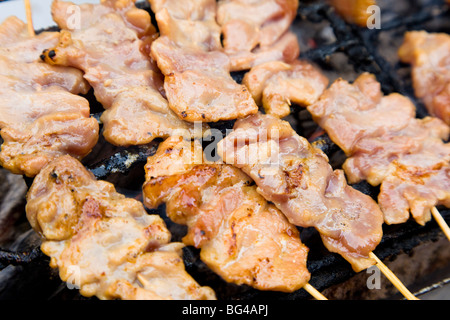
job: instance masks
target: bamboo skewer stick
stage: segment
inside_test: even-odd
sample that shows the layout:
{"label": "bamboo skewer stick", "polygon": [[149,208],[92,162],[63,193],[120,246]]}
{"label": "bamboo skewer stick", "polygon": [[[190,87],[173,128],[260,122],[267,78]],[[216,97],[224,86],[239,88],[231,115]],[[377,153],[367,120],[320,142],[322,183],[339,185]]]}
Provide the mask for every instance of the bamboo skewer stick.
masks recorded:
{"label": "bamboo skewer stick", "polygon": [[436,207],[431,208],[431,212],[434,218],[441,228],[448,239],[450,240],[450,229],[448,225],[439,212]]}
{"label": "bamboo skewer stick", "polygon": [[26,14],[27,26],[28,32],[31,37],[35,36],[35,33],[33,25],[32,16],[32,12],[31,7],[30,0],[24,0]]}
{"label": "bamboo skewer stick", "polygon": [[304,289],[316,299],[319,300],[329,300],[324,296],[316,289],[308,283],[302,288]]}
{"label": "bamboo skewer stick", "polygon": [[374,259],[377,262],[376,265],[380,270],[390,281],[408,300],[420,300],[411,293],[395,275],[375,254],[371,252],[370,257]]}

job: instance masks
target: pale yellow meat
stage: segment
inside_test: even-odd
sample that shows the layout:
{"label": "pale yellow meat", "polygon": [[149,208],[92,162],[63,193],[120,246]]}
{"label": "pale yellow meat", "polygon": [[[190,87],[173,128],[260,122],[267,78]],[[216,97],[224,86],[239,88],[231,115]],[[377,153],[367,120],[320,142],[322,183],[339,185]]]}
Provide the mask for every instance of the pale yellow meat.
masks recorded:
{"label": "pale yellow meat", "polygon": [[177,114],[180,119],[191,122],[215,122],[225,120],[233,120],[257,112],[258,108],[245,86],[234,81],[230,74],[230,62],[228,56],[222,52],[220,40],[220,28],[215,21],[216,4],[214,0],[201,0],[179,1],[172,0],[168,1],[150,1],[152,9],[156,15],[156,19],[162,35],[151,44],[151,55],[165,76],[164,87],[170,108]]}
{"label": "pale yellow meat", "polygon": [[110,182],[96,180],[79,161],[69,156],[62,156],[49,164],[37,175],[27,195],[27,217],[31,225],[43,238],[42,251],[51,258],[50,265],[58,269],[61,279],[78,288],[81,294],[88,297],[95,296],[101,299],[182,299],[215,299],[215,294],[211,288],[201,286],[186,272],[182,257],[182,243],[171,242],[171,235],[164,222],[158,215],[148,215],[141,202],[118,193]]}
{"label": "pale yellow meat", "polygon": [[328,85],[328,78],[321,73],[322,72],[307,61],[297,60],[289,64],[279,61],[274,61],[260,64],[254,67],[244,75],[243,82],[251,93],[257,104],[263,107],[266,114],[271,114],[280,118],[285,117],[291,113],[291,104],[296,104],[303,107],[307,107],[316,101]]}
{"label": "pale yellow meat", "polygon": [[88,101],[77,94],[86,94],[90,87],[83,77],[82,72],[74,68],[48,65],[41,61],[40,55],[44,47],[58,44],[58,32],[45,32],[35,36],[28,35],[25,23],[15,17],[9,17],[0,26],[0,128],[3,141],[0,154],[0,165],[14,173],[33,177],[48,163],[57,157],[67,154],[80,159],[87,155],[95,145],[98,139],[99,126],[97,120],[90,117],[90,110]]}
{"label": "pale yellow meat", "polygon": [[295,34],[290,31],[291,24],[295,18],[299,4],[298,0],[265,0],[261,1],[241,0],[219,0],[217,8],[217,21],[221,28],[223,39],[224,52],[230,57],[231,65],[231,71],[236,71],[247,70],[257,65],[265,62],[278,60],[289,63],[298,58],[300,51],[298,40]]}
{"label": "pale yellow meat", "polygon": [[[145,144],[157,138],[165,138],[181,128],[192,137],[196,135],[193,125],[178,118],[165,101],[162,76],[154,61],[149,56],[149,49],[157,34],[151,22],[150,15],[144,10],[135,7],[134,1],[113,0],[103,1],[99,4],[88,4],[76,5],[72,3],[55,0],[52,5],[52,15],[59,27],[63,30],[56,46],[47,48],[44,54],[46,63],[74,67],[83,71],[85,79],[93,86],[95,96],[106,110],[101,117],[104,128],[103,134],[108,142],[121,146]],[[75,6],[80,15],[80,26],[71,26],[73,19],[71,13]],[[131,92],[135,93],[134,99],[130,99]],[[200,137],[203,132],[195,137]]]}

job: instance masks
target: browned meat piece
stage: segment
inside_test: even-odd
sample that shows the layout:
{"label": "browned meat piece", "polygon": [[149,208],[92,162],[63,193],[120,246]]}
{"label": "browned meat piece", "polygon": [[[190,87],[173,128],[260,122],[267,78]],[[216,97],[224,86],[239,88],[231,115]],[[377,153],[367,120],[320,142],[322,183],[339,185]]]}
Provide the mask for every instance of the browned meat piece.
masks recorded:
{"label": "browned meat piece", "polygon": [[375,263],[369,256],[381,240],[383,217],[381,210],[373,199],[347,185],[343,171],[332,169],[325,154],[320,150],[311,146],[307,140],[297,135],[288,122],[270,115],[257,114],[237,121],[232,132],[218,143],[218,153],[226,163],[239,167],[256,182],[260,194],[273,203],[285,214],[291,223],[304,227],[314,227],[320,232],[324,245],[332,252],[340,253],[350,263],[355,271],[363,270]]}
{"label": "browned meat piece", "polygon": [[258,105],[263,106],[266,113],[282,118],[289,115],[291,103],[306,107],[315,102],[328,85],[328,78],[312,65],[305,61],[297,60],[290,64],[279,61],[275,61],[264,63],[252,68],[243,78],[243,82],[249,90]]}
{"label": "browned meat piece", "polygon": [[431,209],[435,206],[442,205],[450,208],[450,178],[449,153],[446,160],[436,161],[431,162],[427,159],[423,159],[419,164],[416,163],[417,159],[411,162],[407,161],[397,162],[392,163],[394,168],[391,173],[383,181],[380,188],[379,203],[384,213],[385,220],[387,224],[396,224],[405,222],[409,219],[410,213],[417,223],[422,225],[431,220]]}
{"label": "browned meat piece", "polygon": [[[252,28],[254,33],[252,37],[255,43],[243,43],[235,38],[227,39],[228,43],[238,47],[246,46],[246,49],[252,49],[257,45],[263,47],[271,45],[283,35],[289,29],[291,24],[295,18],[299,4],[297,0],[264,0],[260,1],[246,0],[220,0],[218,4],[217,13],[217,22],[223,27],[227,24],[234,21],[246,24],[248,28]],[[225,50],[229,46],[225,44]]]}
{"label": "browned meat piece", "polygon": [[450,125],[450,35],[443,33],[428,33],[424,31],[412,31],[405,34],[404,42],[398,52],[401,61],[412,65],[412,77],[415,94],[418,98],[422,99],[430,114],[439,118]]}
{"label": "browned meat piece", "polygon": [[87,155],[98,141],[99,126],[96,120],[90,117],[89,101],[75,94],[87,93],[89,86],[82,76],[81,71],[68,67],[50,66],[40,61],[39,56],[43,48],[48,45],[55,45],[58,40],[58,32],[46,32],[30,38],[26,26],[19,18],[9,17],[0,26],[0,127],[3,140],[0,155],[0,162],[3,167],[17,174],[24,174],[30,177],[34,176],[51,160],[62,155],[68,154],[79,159]]}
{"label": "browned meat piece", "polygon": [[216,1],[210,0],[149,0],[152,10],[156,14],[156,18],[161,36],[166,36],[178,46],[182,48],[195,48],[201,51],[213,51],[221,49],[220,32],[220,28],[216,22]]}
{"label": "browned meat piece", "polygon": [[343,17],[347,22],[356,24],[361,27],[367,27],[367,21],[372,13],[367,11],[370,6],[378,4],[375,0],[330,0],[330,4],[333,6],[337,13]]}
{"label": "browned meat piece", "polygon": [[310,280],[310,274],[306,267],[308,248],[301,243],[298,230],[290,224],[280,211],[258,194],[250,178],[237,168],[228,165],[209,163],[202,159],[202,150],[199,143],[192,143],[173,137],[166,140],[160,145],[156,154],[148,159],[146,167],[146,181],[143,188],[145,204],[151,208],[156,208],[165,201],[168,215],[174,222],[188,226],[188,233],[183,239],[184,243],[201,249],[200,257],[208,266],[225,280],[240,285],[245,284],[260,290],[272,290],[290,292],[301,288]]}
{"label": "browned meat piece", "polygon": [[224,50],[230,58],[231,64],[231,71],[236,71],[247,70],[257,65],[265,62],[278,60],[290,63],[299,57],[300,50],[297,38],[289,29],[292,22],[296,17],[298,5],[298,0],[265,0],[261,1],[243,0],[221,0],[218,2],[217,15],[217,20],[222,29]]}
{"label": "browned meat piece", "polygon": [[61,87],[75,94],[86,94],[90,88],[89,84],[83,79],[81,71],[70,67],[52,66],[45,64],[40,61],[39,57],[43,49],[58,43],[59,32],[44,32],[32,37],[28,35],[26,24],[18,18],[11,16],[4,21],[0,26],[0,75],[10,78],[8,81],[11,85],[13,81],[20,81],[21,87],[29,86],[37,90],[48,87],[53,85]]}
{"label": "browned meat piece", "polygon": [[170,242],[171,235],[162,219],[156,215],[148,215],[141,202],[118,193],[110,182],[97,181],[91,173],[84,168],[80,162],[69,156],[63,156],[50,163],[36,176],[27,196],[27,216],[32,226],[43,238],[42,251],[51,258],[50,265],[58,269],[61,279],[78,287],[81,294],[88,297],[94,296],[104,299],[215,299],[215,295],[211,288],[200,286],[185,270],[181,251],[182,243]]}
{"label": "browned meat piece", "polygon": [[371,184],[375,186],[380,184],[384,179],[391,174],[393,160],[404,159],[414,163],[413,159],[419,163],[425,154],[427,159],[433,159],[439,162],[443,159],[448,159],[450,155],[450,145],[442,141],[448,139],[450,128],[437,118],[427,117],[423,119],[417,119],[413,118],[408,126],[403,129],[398,131],[388,132],[382,135],[374,137],[363,138],[356,143],[351,155],[346,161],[343,166],[350,183],[357,183],[363,180],[367,180]]}
{"label": "browned meat piece", "polygon": [[450,203],[449,196],[448,179],[450,152],[450,144],[444,143],[449,137],[450,129],[442,120],[432,117],[416,119],[414,106],[409,99],[398,94],[382,95],[379,85],[373,76],[363,73],[353,85],[343,80],[336,81],[322,96],[318,102],[308,107],[314,118],[327,132],[332,140],[344,150],[348,157],[343,166],[350,183],[356,183],[364,179],[374,186],[381,185],[381,191],[378,198],[378,202],[384,214],[386,224],[402,223],[408,220],[410,211],[415,220],[421,225],[430,220],[430,210],[437,205],[446,205]]}
{"label": "browned meat piece", "polygon": [[[2,101],[0,105],[2,112],[0,119],[1,136],[4,140],[0,154],[0,162],[3,167],[17,174],[24,174],[30,177],[34,176],[49,162],[60,155],[69,154],[79,159],[87,155],[97,143],[99,128],[97,120],[89,117],[89,112],[85,113],[82,109],[89,110],[88,102],[83,98],[75,96],[61,89],[55,87],[38,92],[17,91],[8,89],[1,92],[8,96],[4,98],[2,93],[1,97]],[[14,116],[8,119],[9,111],[16,107]],[[22,109],[24,113],[16,113]]]}
{"label": "browned meat piece", "polygon": [[179,119],[170,109],[162,93],[163,80],[160,71],[148,55],[149,47],[156,34],[148,13],[144,10],[136,8],[133,0],[113,0],[103,1],[99,4],[84,4],[77,6],[80,13],[80,26],[72,29],[70,25],[73,20],[71,7],[73,3],[54,0],[52,7],[52,16],[62,30],[58,46],[48,48],[44,53],[45,61],[51,64],[70,66],[83,70],[85,79],[92,85],[96,97],[106,110],[102,115],[101,120],[104,125],[103,133],[107,141],[116,145],[124,146],[150,143],[155,138],[171,136],[178,128],[189,133],[193,138],[196,134],[193,125]]}
{"label": "browned meat piece", "polygon": [[164,87],[170,108],[177,114],[180,119],[191,122],[215,122],[223,120],[232,120],[256,113],[258,108],[245,86],[237,83],[231,78],[230,71],[229,58],[221,51],[220,40],[220,29],[215,20],[215,10],[216,4],[214,0],[199,0],[183,1],[170,0],[166,1],[149,1],[152,5],[152,10],[156,12],[156,19],[161,30],[161,37],[154,41],[151,47],[151,54],[165,76]]}
{"label": "browned meat piece", "polygon": [[152,53],[160,68],[166,76],[164,86],[170,107],[182,119],[188,121],[215,122],[221,120],[230,120],[242,117],[257,112],[258,108],[245,86],[237,84],[231,77],[228,70],[228,57],[220,51],[200,51],[194,48],[183,48],[176,46],[168,37],[161,37],[152,44]]}
{"label": "browned meat piece", "polygon": [[342,79],[336,80],[328,89],[324,91],[317,102],[307,107],[313,118],[328,134],[332,140],[348,155],[352,153],[353,148],[357,141],[364,137],[378,136],[386,132],[398,131],[406,127],[415,115],[415,106],[408,98],[397,93],[393,93],[387,96],[383,96],[380,85],[376,80],[375,76],[367,73],[363,73],[351,84]]}

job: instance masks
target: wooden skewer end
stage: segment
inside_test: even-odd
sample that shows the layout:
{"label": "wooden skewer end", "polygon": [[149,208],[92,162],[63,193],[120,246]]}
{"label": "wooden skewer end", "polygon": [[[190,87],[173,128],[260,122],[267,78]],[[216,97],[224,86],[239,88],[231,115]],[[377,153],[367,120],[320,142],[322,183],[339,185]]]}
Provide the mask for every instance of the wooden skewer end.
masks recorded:
{"label": "wooden skewer end", "polygon": [[432,215],[448,239],[450,240],[450,229],[448,225],[436,207],[433,207],[431,210]]}
{"label": "wooden skewer end", "polygon": [[395,275],[376,255],[372,252],[368,255],[372,258],[377,262],[376,265],[380,270],[391,282],[408,300],[420,300],[411,293]]}
{"label": "wooden skewer end", "polygon": [[31,7],[30,0],[24,0],[26,15],[27,22],[27,26],[28,32],[31,37],[35,37],[35,33],[32,20],[32,12]]}
{"label": "wooden skewer end", "polygon": [[319,300],[329,300],[324,296],[316,289],[308,283],[303,287],[303,288],[316,299]]}

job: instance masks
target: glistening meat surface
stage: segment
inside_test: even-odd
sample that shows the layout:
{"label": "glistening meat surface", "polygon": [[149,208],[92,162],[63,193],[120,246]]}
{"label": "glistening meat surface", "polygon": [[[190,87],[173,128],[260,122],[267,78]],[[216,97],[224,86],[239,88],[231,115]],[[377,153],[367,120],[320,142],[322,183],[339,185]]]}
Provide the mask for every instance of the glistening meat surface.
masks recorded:
{"label": "glistening meat surface", "polygon": [[411,119],[415,116],[415,107],[411,100],[397,93],[392,93],[386,96],[382,94],[380,84],[376,79],[374,75],[367,73],[362,73],[352,84],[342,79],[338,79],[332,83],[330,87],[326,89],[316,102],[307,108],[316,123],[325,130],[332,140],[348,155],[352,153],[352,149],[356,143],[363,137],[379,136],[385,132],[397,131],[406,127]]}
{"label": "glistening meat surface", "polygon": [[405,34],[403,43],[399,49],[398,53],[401,61],[412,65],[412,78],[415,95],[423,101],[429,113],[441,119],[448,125],[450,125],[450,35],[443,33],[428,33],[424,31],[410,31]]}
{"label": "glistening meat surface", "polygon": [[151,44],[151,55],[165,76],[164,87],[170,107],[180,118],[186,121],[213,122],[237,119],[257,112],[258,108],[245,86],[234,81],[230,74],[230,62],[228,56],[222,52],[220,37],[220,28],[216,22],[216,0],[195,0],[183,1],[182,6],[179,1],[170,0],[166,1],[150,1],[152,9],[155,13],[156,19],[162,35]]}
{"label": "glistening meat surface", "polygon": [[241,285],[245,284],[260,290],[268,290],[290,292],[300,289],[309,281],[310,277],[306,264],[308,248],[301,243],[299,232],[274,205],[270,204],[258,193],[251,179],[239,169],[229,165],[210,163],[203,159],[201,147],[197,142],[193,143],[173,137],[166,140],[160,145],[156,154],[148,158],[146,166],[146,180],[143,188],[145,204],[150,208],[156,208],[165,202],[167,215],[176,223],[188,226],[188,231],[182,242],[200,249],[200,257],[203,262],[226,281]]}
{"label": "glistening meat surface", "polygon": [[290,113],[291,104],[296,104],[303,107],[307,107],[316,101],[328,85],[328,78],[323,75],[321,71],[308,62],[300,60],[297,60],[289,64],[279,61],[275,61],[259,64],[246,73],[243,79],[243,83],[249,90],[258,105],[262,106],[267,114],[271,114],[280,118],[287,117]]}
{"label": "glistening meat surface", "polygon": [[440,119],[435,117],[415,118],[415,108],[410,99],[397,93],[392,93],[386,96],[382,94],[379,84],[373,75],[365,73],[360,75],[352,84],[341,79],[334,82],[322,95],[317,102],[308,107],[314,119],[328,134],[333,141],[344,150],[348,157],[343,166],[350,183],[356,183],[364,179],[374,186],[381,185],[378,202],[383,211],[385,222],[389,224],[406,222],[409,218],[409,211],[420,225],[430,220],[430,210],[437,205],[449,205],[449,175],[450,145],[444,142],[449,138],[450,128]]}
{"label": "glistening meat surface", "polygon": [[[104,125],[103,133],[107,141],[113,144],[123,146],[146,144],[157,138],[165,138],[173,134],[177,130],[182,130],[192,136],[200,137],[204,131],[194,132],[194,126],[180,119],[171,111],[163,94],[162,77],[154,62],[149,58],[148,51],[151,43],[157,35],[146,10],[136,8],[133,1],[108,0],[96,5],[90,4],[75,5],[70,2],[64,2],[55,0],[52,5],[52,15],[58,25],[62,30],[58,45],[49,48],[44,53],[45,61],[51,64],[72,66],[83,71],[85,79],[92,85],[96,97],[106,110],[102,113],[101,120]],[[80,15],[80,26],[71,26],[73,8],[77,8]]]}
{"label": "glistening meat surface", "polygon": [[289,30],[292,23],[296,16],[299,4],[298,0],[264,0],[260,1],[244,0],[219,0],[217,7],[217,21],[221,28],[223,39],[224,52],[230,57],[230,71],[237,71],[247,70],[259,64],[271,61],[283,61],[289,63],[299,57],[300,49],[296,35]]}
{"label": "glistening meat surface", "polygon": [[332,169],[325,154],[320,150],[311,146],[307,140],[297,135],[288,122],[270,115],[258,114],[236,121],[232,134],[228,134],[218,145],[218,153],[226,163],[239,167],[256,182],[258,192],[278,207],[293,224],[304,227],[313,227],[318,230],[327,249],[338,253],[351,263],[355,271],[362,270],[375,263],[369,256],[381,240],[383,217],[381,210],[373,199],[347,185],[343,171]]}
{"label": "glistening meat surface", "polygon": [[61,279],[78,287],[81,294],[88,297],[95,296],[101,299],[131,299],[135,300],[150,299],[179,299],[183,300],[198,299],[216,299],[212,288],[201,286],[186,272],[182,257],[182,243],[170,242],[171,235],[162,219],[157,215],[148,215],[141,202],[118,193],[110,182],[97,180],[80,162],[69,156],[63,156],[48,164],[36,177],[28,193],[26,210],[28,219],[33,228],[43,237],[42,251],[51,258],[50,265],[54,268],[58,268]]}
{"label": "glistening meat surface", "polygon": [[28,36],[26,26],[19,18],[9,17],[0,26],[0,126],[3,142],[0,154],[0,162],[3,167],[17,174],[22,174],[33,177],[51,160],[62,155],[68,154],[80,159],[87,155],[92,150],[98,139],[99,126],[96,119],[90,117],[90,110],[88,101],[77,94],[85,94],[90,88],[79,70],[69,67],[51,66],[44,63],[39,59],[40,52],[47,46],[55,45],[58,40],[58,32],[45,32],[35,36]]}

